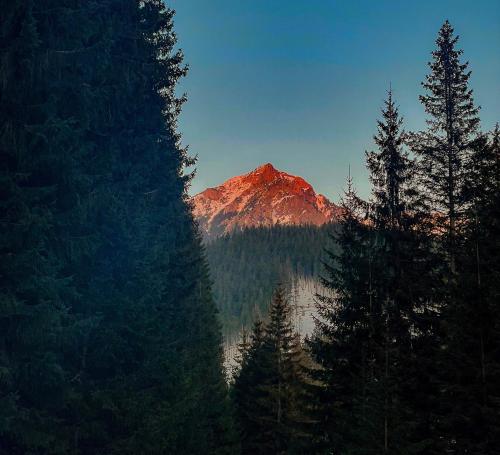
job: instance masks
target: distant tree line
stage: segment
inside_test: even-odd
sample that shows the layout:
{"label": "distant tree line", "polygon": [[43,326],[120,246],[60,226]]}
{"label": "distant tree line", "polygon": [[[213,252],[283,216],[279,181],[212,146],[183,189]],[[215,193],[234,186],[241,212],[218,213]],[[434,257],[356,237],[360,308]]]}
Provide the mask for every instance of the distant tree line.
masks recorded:
{"label": "distant tree line", "polygon": [[316,279],[322,273],[323,267],[322,262],[325,258],[324,248],[335,229],[335,225],[327,224],[322,226],[308,225],[297,226],[285,225],[277,225],[270,227],[255,227],[233,232],[213,240],[206,245],[206,251],[213,283],[214,298],[217,303],[225,333],[229,336],[235,335],[244,327],[251,327],[254,321],[265,316],[277,283],[281,282],[285,290],[290,291],[292,281],[298,277]]}
{"label": "distant tree line", "polygon": [[500,441],[500,132],[498,124],[492,132],[482,132],[469,83],[468,63],[463,63],[452,26],[446,21],[439,31],[421,101],[428,116],[426,131],[407,133],[390,90],[374,138],[377,149],[365,155],[373,190],[369,201],[358,198],[350,176],[342,202],[343,216],[328,252],[322,281],[331,293],[318,296],[318,314],[315,333],[300,346],[290,328],[286,294],[278,290],[265,325],[257,321],[249,338],[246,333],[240,347],[240,367],[235,373],[232,390],[243,453],[383,454],[498,454]]}

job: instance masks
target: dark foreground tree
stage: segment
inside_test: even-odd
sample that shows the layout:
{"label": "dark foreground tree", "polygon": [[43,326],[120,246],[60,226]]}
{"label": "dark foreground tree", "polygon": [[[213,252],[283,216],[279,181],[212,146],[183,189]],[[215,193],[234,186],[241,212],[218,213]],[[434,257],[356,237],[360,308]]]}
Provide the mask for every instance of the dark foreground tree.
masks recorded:
{"label": "dark foreground tree", "polygon": [[312,392],[313,406],[313,417],[317,422],[314,440],[316,453],[362,453],[355,451],[361,448],[375,452],[380,449],[380,440],[376,446],[375,417],[382,408],[382,402],[376,402],[377,394],[373,388],[374,362],[377,351],[374,337],[375,327],[381,321],[375,319],[376,314],[373,287],[374,258],[371,253],[371,230],[363,221],[366,214],[364,204],[358,199],[350,178],[342,202],[343,214],[339,231],[333,239],[339,252],[328,252],[328,259],[325,265],[325,275],[322,282],[328,292],[318,296],[318,318],[314,335],[310,341],[311,356],[319,366],[309,372],[316,385],[316,391]]}
{"label": "dark foreground tree", "polygon": [[436,42],[437,48],[432,53],[432,60],[429,65],[431,71],[422,85],[426,90],[426,94],[419,97],[429,116],[427,130],[414,135],[411,141],[414,149],[420,159],[424,187],[430,202],[430,210],[435,213],[435,225],[440,234],[439,242],[451,274],[456,272],[455,257],[460,244],[461,231],[465,214],[465,202],[463,196],[467,161],[472,152],[479,125],[478,109],[474,104],[472,91],[468,85],[471,73],[468,69],[468,62],[463,63],[459,60],[463,52],[456,47],[458,39],[450,23],[446,21],[439,31]]}
{"label": "dark foreground tree", "polygon": [[282,288],[277,288],[269,310],[269,320],[264,329],[259,321],[255,324],[250,345],[242,354],[240,367],[234,380],[233,393],[238,423],[240,428],[242,454],[268,454],[303,453],[302,427],[303,423],[300,398],[303,378],[301,364],[301,354],[300,340],[293,330],[291,318],[291,308]]}
{"label": "dark foreground tree", "polygon": [[497,125],[489,141],[486,135],[477,140],[474,152],[468,164],[467,183],[464,195],[468,204],[464,226],[464,242],[457,261],[459,273],[457,297],[453,306],[443,314],[447,329],[446,372],[447,385],[444,401],[447,413],[446,426],[448,445],[454,453],[491,454],[497,450],[500,439],[499,363],[500,341],[498,306],[500,291],[498,278],[500,274],[499,254],[500,198],[500,159],[499,132]]}
{"label": "dark foreground tree", "polygon": [[[379,386],[383,405],[383,415],[380,424],[383,453],[427,453],[431,446],[430,440],[429,409],[437,392],[426,377],[430,366],[427,359],[430,353],[436,354],[438,318],[435,308],[435,299],[429,289],[433,288],[433,275],[428,273],[435,263],[434,256],[430,251],[432,239],[430,233],[431,225],[424,200],[417,190],[418,177],[415,162],[410,159],[404,145],[406,135],[402,128],[402,120],[394,103],[390,90],[378,126],[378,132],[374,139],[378,149],[367,154],[367,166],[372,184],[372,197],[370,203],[369,221],[374,230],[373,253],[377,259],[377,266],[373,272],[373,297],[380,302],[380,316],[383,322],[377,327],[382,332],[373,334],[377,344],[378,353],[375,358],[376,381]],[[437,356],[431,355],[431,361],[435,361]]]}
{"label": "dark foreground tree", "polygon": [[432,406],[438,390],[427,377],[432,371],[432,362],[436,360],[438,316],[430,289],[435,289],[427,271],[435,265],[432,250],[431,224],[424,201],[416,187],[416,168],[404,147],[405,134],[390,90],[374,140],[378,150],[367,153],[367,166],[372,184],[372,197],[368,205],[356,196],[350,180],[343,201],[344,213],[339,233],[334,237],[339,253],[331,253],[325,265],[326,275],[323,282],[328,292],[318,296],[318,317],[315,334],[310,343],[313,358],[320,366],[310,370],[310,375],[317,383],[311,386],[311,402],[316,401],[315,419],[318,423],[314,443],[319,453],[337,452],[346,454],[407,453],[428,453],[431,447]]}
{"label": "dark foreground tree", "polygon": [[484,346],[486,305],[478,286],[477,273],[479,262],[477,262],[479,225],[478,220],[479,194],[482,190],[474,182],[476,177],[483,181],[473,168],[481,165],[478,150],[485,150],[485,139],[479,135],[479,109],[475,106],[469,85],[470,73],[467,62],[461,63],[462,50],[457,49],[458,37],[447,20],[440,29],[427,80],[423,85],[427,92],[421,99],[429,118],[427,131],[412,136],[412,145],[419,159],[424,194],[428,199],[428,209],[434,220],[434,244],[437,248],[439,259],[436,267],[430,269],[426,279],[438,302],[440,329],[439,355],[433,358],[435,369],[432,381],[439,385],[440,395],[436,399],[433,438],[434,453],[482,453],[478,447],[479,441],[485,441],[485,426],[480,404],[476,401],[481,394],[481,379],[484,375]]}
{"label": "dark foreground tree", "polygon": [[185,73],[181,53],[176,51],[171,12],[159,1],[82,1],[46,0],[38,2],[10,2],[0,22],[1,31],[9,45],[2,57],[2,170],[2,261],[1,372],[0,451],[8,453],[224,453],[230,450],[227,440],[229,428],[220,336],[203,253],[187,201],[185,167],[193,163],[180,144],[175,122],[184,98],[175,97],[175,84]]}
{"label": "dark foreground tree", "polygon": [[52,111],[55,103],[48,91],[48,74],[41,74],[41,58],[47,51],[37,26],[35,1],[14,1],[3,5],[0,26],[2,41],[0,83],[0,454],[24,454],[33,449],[42,452],[64,453],[68,449],[66,436],[60,426],[60,416],[69,387],[69,373],[63,357],[64,329],[68,323],[67,312],[73,293],[70,279],[62,274],[63,263],[54,250],[58,235],[55,229],[59,198],[58,185],[67,169],[65,157],[69,125]]}
{"label": "dark foreground tree", "polygon": [[262,321],[255,321],[249,340],[243,339],[239,347],[240,356],[232,387],[232,394],[235,410],[236,421],[240,436],[241,454],[266,453],[272,453],[272,436],[269,431],[268,424],[261,416],[266,412],[262,404],[266,395],[263,386],[267,377],[267,372],[265,366],[264,333],[264,329]]}

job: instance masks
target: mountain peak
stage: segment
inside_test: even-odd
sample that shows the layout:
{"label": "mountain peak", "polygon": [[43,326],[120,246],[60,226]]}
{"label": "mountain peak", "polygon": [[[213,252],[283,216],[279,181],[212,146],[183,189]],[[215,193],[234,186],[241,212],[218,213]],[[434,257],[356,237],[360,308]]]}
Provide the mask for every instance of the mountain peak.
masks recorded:
{"label": "mountain peak", "polygon": [[214,188],[209,188],[193,197],[193,214],[198,221],[199,225],[205,236],[214,237],[231,231],[238,228],[254,226],[269,226],[277,223],[294,225],[307,224],[320,225],[338,218],[341,209],[331,202],[324,196],[316,193],[311,185],[301,177],[292,175],[278,170],[270,163],[265,163],[249,173],[231,178],[222,184]]}
{"label": "mountain peak", "polygon": [[277,172],[276,168],[271,164],[273,163],[265,163],[256,168],[253,172],[252,170],[253,173],[260,172],[267,172],[265,171],[272,172]]}
{"label": "mountain peak", "polygon": [[280,170],[279,172],[271,163],[266,163],[262,165],[261,165],[251,172],[251,174],[256,174],[260,175],[273,176],[280,174]]}
{"label": "mountain peak", "polygon": [[257,181],[261,181],[270,182],[279,177],[281,172],[276,169],[271,163],[265,163],[252,171],[246,175],[250,176]]}

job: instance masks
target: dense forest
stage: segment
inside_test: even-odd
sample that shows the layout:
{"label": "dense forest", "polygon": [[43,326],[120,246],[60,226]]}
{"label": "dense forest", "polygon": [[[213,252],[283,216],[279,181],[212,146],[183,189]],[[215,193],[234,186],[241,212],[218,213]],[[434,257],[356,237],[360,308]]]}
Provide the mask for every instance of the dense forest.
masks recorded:
{"label": "dense forest", "polygon": [[48,454],[230,453],[232,444],[226,386],[222,370],[221,337],[209,283],[208,269],[187,201],[187,188],[190,178],[183,169],[193,162],[181,145],[175,122],[184,99],[175,96],[175,84],[186,72],[181,53],[177,52],[171,12],[160,1],[112,0],[14,0],[3,3],[0,24],[2,43],[0,71],[0,240],[0,453],[5,455]]}
{"label": "dense forest", "polygon": [[[245,228],[207,242],[206,249],[213,285],[214,298],[218,306],[225,333],[231,335],[237,332],[243,327],[249,327],[255,319],[262,318],[267,312],[276,284],[280,283],[286,291],[291,292],[293,279],[298,277],[305,278],[318,279],[323,271],[324,249],[335,230],[335,224],[326,224],[320,227],[313,225],[300,226],[286,225],[277,225],[269,227]],[[247,277],[243,281],[240,277]]]}
{"label": "dense forest", "polygon": [[[425,131],[406,132],[391,89],[375,126],[375,149],[365,155],[373,191],[368,201],[361,200],[349,175],[342,203],[342,218],[337,226],[258,229],[232,234],[204,247],[190,209],[188,190],[193,175],[186,171],[194,162],[183,145],[176,123],[186,97],[176,94],[176,84],[188,73],[173,30],[173,12],[160,0],[11,0],[2,5],[0,81],[0,455],[90,454],[416,454],[495,455],[500,446],[500,128],[483,132],[469,82],[470,74],[452,26],[447,20],[439,31],[420,99],[428,117]],[[328,292],[317,296],[316,332],[303,339],[293,329],[286,279],[291,274],[316,275]],[[236,368],[228,376],[223,367],[222,340],[217,304],[228,321],[239,318],[254,322],[251,330],[242,332]],[[266,313],[261,306],[263,299],[272,300]],[[263,315],[251,313],[257,305]]]}
{"label": "dense forest", "polygon": [[328,251],[322,283],[331,293],[317,296],[318,314],[315,333],[300,343],[291,331],[289,301],[278,288],[265,321],[257,321],[251,333],[243,333],[232,389],[243,453],[400,454],[496,454],[500,446],[500,280],[500,131],[498,124],[492,132],[480,131],[479,112],[469,85],[470,74],[451,25],[446,20],[439,32],[420,100],[428,116],[426,131],[406,132],[392,92],[388,92],[374,138],[377,149],[365,154],[372,187],[372,197],[366,202],[359,197],[349,176],[342,203],[343,217]]}

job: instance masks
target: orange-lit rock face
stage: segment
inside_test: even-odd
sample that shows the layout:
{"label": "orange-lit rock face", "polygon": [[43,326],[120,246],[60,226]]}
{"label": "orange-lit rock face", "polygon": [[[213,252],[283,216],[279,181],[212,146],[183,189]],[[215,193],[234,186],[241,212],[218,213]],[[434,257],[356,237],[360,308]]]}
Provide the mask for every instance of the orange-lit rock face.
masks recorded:
{"label": "orange-lit rock face", "polygon": [[247,174],[231,178],[216,188],[209,188],[195,196],[193,200],[193,212],[204,234],[210,237],[217,236],[229,232],[235,228],[277,224],[309,224],[320,225],[336,219],[340,214],[340,208],[331,202],[324,196],[316,193],[310,184],[300,177],[290,175],[275,168],[268,162]]}

